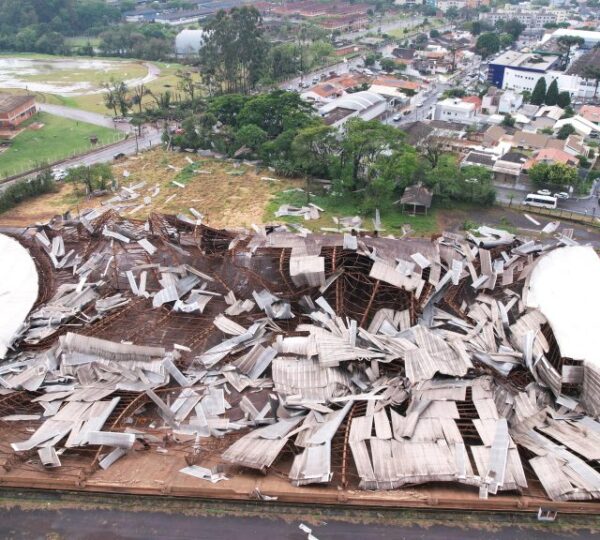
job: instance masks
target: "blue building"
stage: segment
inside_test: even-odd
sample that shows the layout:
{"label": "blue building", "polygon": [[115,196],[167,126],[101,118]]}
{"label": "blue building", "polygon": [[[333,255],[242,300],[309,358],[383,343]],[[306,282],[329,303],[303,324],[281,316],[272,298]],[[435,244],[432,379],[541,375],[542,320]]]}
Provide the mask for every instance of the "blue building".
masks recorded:
{"label": "blue building", "polygon": [[537,54],[523,53],[511,50],[505,52],[496,58],[490,61],[488,65],[488,82],[498,88],[504,88],[505,82],[505,75],[507,70],[535,74],[539,77],[540,74],[544,74],[555,67],[560,57],[553,55],[544,56]]}

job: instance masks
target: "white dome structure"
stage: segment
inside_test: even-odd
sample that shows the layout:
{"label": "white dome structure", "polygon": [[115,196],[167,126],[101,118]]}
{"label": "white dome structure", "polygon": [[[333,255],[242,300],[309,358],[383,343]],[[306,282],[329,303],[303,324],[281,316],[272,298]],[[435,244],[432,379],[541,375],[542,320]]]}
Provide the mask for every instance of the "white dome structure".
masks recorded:
{"label": "white dome structure", "polygon": [[204,30],[183,29],[175,38],[175,48],[177,56],[190,56],[198,53],[204,44],[206,33]]}

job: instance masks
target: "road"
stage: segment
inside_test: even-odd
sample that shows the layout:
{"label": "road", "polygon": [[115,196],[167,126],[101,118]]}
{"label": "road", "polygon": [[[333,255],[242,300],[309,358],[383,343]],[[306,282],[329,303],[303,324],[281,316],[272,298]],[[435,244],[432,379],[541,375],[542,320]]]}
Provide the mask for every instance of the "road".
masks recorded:
{"label": "road", "polygon": [[[600,206],[598,200],[600,196],[600,183],[596,181],[591,191],[592,195],[580,198],[574,197],[567,200],[558,199],[557,204],[557,208],[582,214],[596,216],[600,217]],[[522,202],[528,193],[535,191],[533,188],[523,185],[511,187],[504,185],[495,185],[497,201],[506,203],[511,201],[515,202]]]}
{"label": "road", "polygon": [[[249,537],[258,539],[305,540],[308,534],[301,532],[297,519],[285,520],[285,516],[267,518],[217,514],[213,515],[184,515],[172,512],[68,509],[54,510],[23,510],[17,507],[3,510],[0,522],[0,538],[8,539],[46,540],[50,538],[67,538],[71,540],[139,540],[154,539],[185,540],[211,540],[220,538],[230,540],[245,540]],[[485,538],[489,540],[511,540],[515,539],[546,540],[573,538],[575,534],[579,539],[594,538],[593,534],[576,526],[561,534],[560,529],[551,525],[534,529],[536,523],[533,516],[527,516],[528,525],[524,527],[490,521],[491,527],[486,527],[485,523],[480,523],[480,528],[472,528],[460,523],[444,525],[432,525],[425,514],[420,525],[418,517],[399,525],[390,525],[378,519],[366,524],[331,520],[317,525],[308,525],[319,540],[381,540],[393,538],[407,540],[464,540]]]}
{"label": "road", "polygon": [[115,122],[111,117],[71,107],[41,103],[38,106],[39,110],[57,116],[104,127],[111,129],[116,129],[127,133],[131,132],[131,125],[127,122]]}

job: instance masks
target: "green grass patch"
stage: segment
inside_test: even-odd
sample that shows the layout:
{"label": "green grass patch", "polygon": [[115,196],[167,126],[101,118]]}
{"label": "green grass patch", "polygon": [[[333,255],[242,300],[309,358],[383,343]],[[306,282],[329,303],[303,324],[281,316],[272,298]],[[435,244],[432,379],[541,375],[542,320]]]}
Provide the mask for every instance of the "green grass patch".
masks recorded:
{"label": "green grass patch", "polygon": [[95,147],[90,142],[90,137],[94,136],[98,138],[98,146],[114,142],[124,137],[119,131],[55,116],[41,112],[31,119],[26,125],[39,121],[45,125],[39,130],[26,129],[11,141],[10,147],[0,155],[0,177],[10,176],[36,167],[43,164],[56,162],[76,154],[83,153]]}
{"label": "green grass patch", "polygon": [[[337,227],[332,218],[338,218],[359,215],[363,220],[362,228],[372,231],[374,215],[361,215],[360,206],[362,201],[359,197],[348,195],[334,197],[326,194],[316,194],[310,198],[310,202],[317,205],[325,210],[319,219],[307,221],[300,218],[290,216],[278,217],[274,214],[282,204],[288,204],[299,207],[307,205],[306,192],[292,191],[279,191],[269,202],[265,210],[265,222],[275,222],[298,223],[314,232],[320,232],[322,227],[333,228]],[[392,207],[380,212],[384,236],[390,234],[397,235],[402,234],[402,225],[408,225],[412,228],[411,236],[426,236],[439,232],[435,208],[426,216],[412,216]]]}

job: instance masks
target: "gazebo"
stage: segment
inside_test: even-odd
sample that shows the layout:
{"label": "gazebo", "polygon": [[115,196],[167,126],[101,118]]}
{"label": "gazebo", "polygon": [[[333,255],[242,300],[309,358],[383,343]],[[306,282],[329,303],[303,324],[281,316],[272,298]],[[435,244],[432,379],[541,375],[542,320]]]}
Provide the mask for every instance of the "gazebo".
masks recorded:
{"label": "gazebo", "polygon": [[409,213],[416,214],[424,214],[426,215],[431,205],[432,199],[432,192],[420,184],[415,184],[417,185],[408,186],[405,190],[400,200],[399,201],[402,207],[402,212],[406,211],[406,207],[409,207]]}

